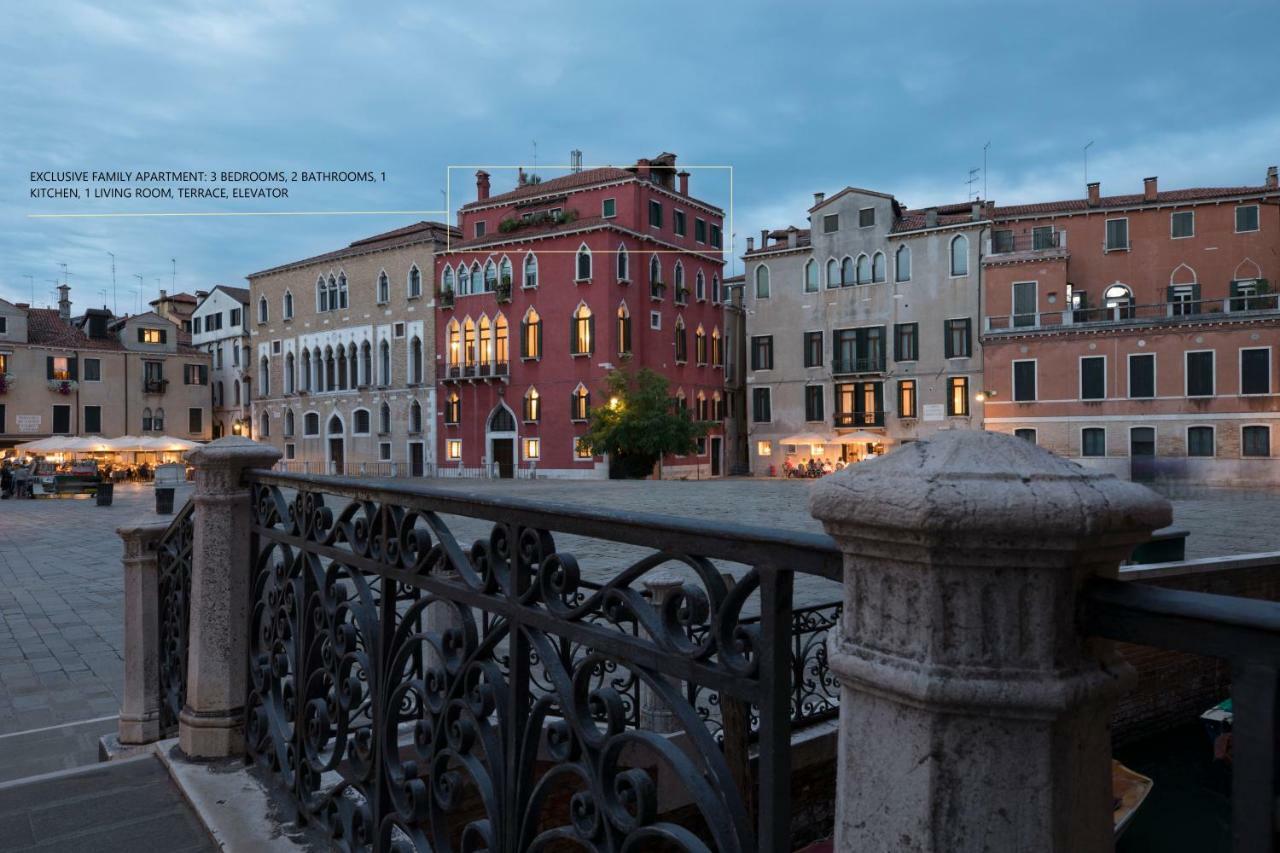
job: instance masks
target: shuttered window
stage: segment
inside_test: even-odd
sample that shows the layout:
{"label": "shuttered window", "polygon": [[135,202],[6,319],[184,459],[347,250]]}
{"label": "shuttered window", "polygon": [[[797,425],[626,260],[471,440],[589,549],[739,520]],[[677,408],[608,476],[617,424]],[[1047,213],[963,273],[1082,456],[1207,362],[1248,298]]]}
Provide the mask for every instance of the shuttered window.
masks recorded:
{"label": "shuttered window", "polygon": [[1013,361],[1013,400],[1019,402],[1036,401],[1036,362],[1032,360]]}
{"label": "shuttered window", "polygon": [[1153,398],[1155,394],[1155,354],[1138,354],[1129,356],[1129,398]]}
{"label": "shuttered window", "polygon": [[1266,348],[1255,348],[1241,350],[1241,394],[1270,394],[1270,350]]}
{"label": "shuttered window", "polygon": [[1080,359],[1080,395],[1082,400],[1102,400],[1106,397],[1105,365],[1106,361],[1105,357],[1097,356]]}
{"label": "shuttered window", "polygon": [[1186,396],[1193,397],[1214,395],[1214,355],[1213,351],[1186,352],[1185,362],[1186,368]]}

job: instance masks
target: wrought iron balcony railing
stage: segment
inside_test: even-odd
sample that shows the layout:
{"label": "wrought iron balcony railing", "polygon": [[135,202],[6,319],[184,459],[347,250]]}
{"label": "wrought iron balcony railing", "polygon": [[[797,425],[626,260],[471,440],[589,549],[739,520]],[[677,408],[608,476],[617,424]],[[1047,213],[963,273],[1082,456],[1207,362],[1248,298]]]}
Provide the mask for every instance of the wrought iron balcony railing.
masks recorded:
{"label": "wrought iron balcony railing", "polygon": [[1044,251],[1067,248],[1067,232],[1060,229],[1039,228],[1028,232],[1020,233],[999,230],[995,231],[987,242],[987,256],[994,256],[1024,252]]}
{"label": "wrought iron balcony railing", "polygon": [[874,373],[883,373],[886,368],[886,359],[882,356],[877,358],[850,358],[846,359],[836,358],[832,360],[832,375],[850,375]]}
{"label": "wrought iron balcony railing", "polygon": [[1280,293],[1212,299],[1174,301],[1150,304],[1123,303],[1111,306],[985,316],[984,332],[995,333],[1058,330],[1065,326],[1134,326],[1202,322],[1207,319],[1222,320],[1280,311]]}
{"label": "wrought iron balcony railing", "polygon": [[885,411],[871,411],[869,412],[837,412],[833,414],[833,425],[840,428],[873,427],[883,427],[885,423]]}

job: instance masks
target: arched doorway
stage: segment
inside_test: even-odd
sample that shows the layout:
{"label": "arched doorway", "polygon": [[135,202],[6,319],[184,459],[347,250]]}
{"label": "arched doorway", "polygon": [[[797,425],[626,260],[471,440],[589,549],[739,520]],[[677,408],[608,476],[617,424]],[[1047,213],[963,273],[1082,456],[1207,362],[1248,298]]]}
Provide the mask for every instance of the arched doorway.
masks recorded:
{"label": "arched doorway", "polygon": [[513,412],[503,402],[491,411],[486,423],[486,444],[489,462],[496,467],[497,475],[502,478],[510,478],[514,476],[515,464],[515,451],[517,440],[516,420]]}
{"label": "arched doorway", "polygon": [[345,450],[344,427],[341,417],[335,412],[330,418],[327,425],[328,445],[328,459],[331,473],[341,475],[345,473]]}

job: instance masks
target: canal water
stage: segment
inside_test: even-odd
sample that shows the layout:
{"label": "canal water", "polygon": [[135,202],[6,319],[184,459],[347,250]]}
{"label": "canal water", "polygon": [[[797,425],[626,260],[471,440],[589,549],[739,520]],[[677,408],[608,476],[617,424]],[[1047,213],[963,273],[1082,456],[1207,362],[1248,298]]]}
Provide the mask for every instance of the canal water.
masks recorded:
{"label": "canal water", "polygon": [[1202,725],[1197,722],[1116,750],[1116,759],[1154,781],[1154,787],[1116,847],[1118,853],[1230,853],[1230,770],[1228,765],[1214,761],[1212,744]]}

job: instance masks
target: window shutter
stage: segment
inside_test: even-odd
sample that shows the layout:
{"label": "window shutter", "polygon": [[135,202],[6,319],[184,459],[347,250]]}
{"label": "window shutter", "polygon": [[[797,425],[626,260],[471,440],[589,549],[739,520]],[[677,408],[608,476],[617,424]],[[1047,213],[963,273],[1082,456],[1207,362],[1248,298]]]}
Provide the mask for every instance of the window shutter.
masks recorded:
{"label": "window shutter", "polygon": [[944,322],[944,358],[951,358],[955,356],[950,326],[950,322]]}
{"label": "window shutter", "polygon": [[1166,303],[1173,303],[1175,296],[1175,289],[1172,285],[1166,287]]}
{"label": "window shutter", "polygon": [[540,359],[543,349],[542,322],[540,320],[536,325],[536,341],[537,355]]}
{"label": "window shutter", "polygon": [[163,344],[167,343],[167,330],[161,329],[160,332],[160,343]]}
{"label": "window shutter", "polygon": [[141,328],[137,328],[137,334],[138,342],[140,343],[144,342],[144,330]]}
{"label": "window shutter", "polygon": [[595,333],[595,317],[594,314],[588,318],[589,340],[590,346],[589,351],[594,353],[595,342],[596,338]]}
{"label": "window shutter", "polygon": [[520,329],[520,355],[525,358],[528,354],[529,325],[527,321],[522,321]]}
{"label": "window shutter", "polygon": [[74,381],[78,380],[78,357],[73,357],[68,359],[69,371],[69,376],[70,380]]}
{"label": "window shutter", "polygon": [[54,357],[47,357],[47,379],[53,380],[54,376]]}
{"label": "window shutter", "polygon": [[577,331],[577,320],[576,316],[571,316],[570,321],[570,331],[569,338],[571,354],[577,354],[580,350]]}
{"label": "window shutter", "polygon": [[199,384],[206,385],[208,381],[208,367],[205,365],[200,365],[199,370]]}

